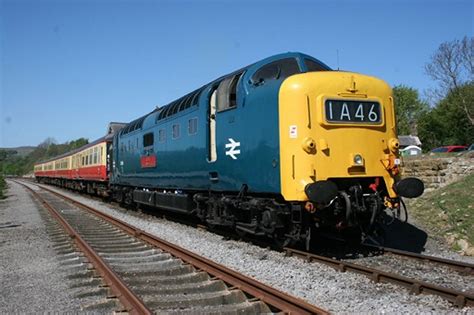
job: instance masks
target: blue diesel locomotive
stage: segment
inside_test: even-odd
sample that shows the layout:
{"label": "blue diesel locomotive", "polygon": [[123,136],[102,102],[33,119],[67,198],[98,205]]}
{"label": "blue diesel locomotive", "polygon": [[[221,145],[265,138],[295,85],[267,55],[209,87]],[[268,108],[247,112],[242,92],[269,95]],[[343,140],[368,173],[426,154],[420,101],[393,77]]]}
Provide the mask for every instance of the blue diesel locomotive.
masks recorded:
{"label": "blue diesel locomotive", "polygon": [[399,179],[398,141],[395,132],[394,105],[390,87],[379,79],[359,74],[332,70],[319,60],[301,53],[286,53],[270,57],[222,77],[128,124],[116,134],[110,147],[110,188],[113,198],[126,204],[141,204],[189,214],[197,217],[210,226],[219,226],[234,229],[240,233],[272,238],[284,244],[309,240],[314,229],[338,232],[348,229],[358,229],[365,235],[369,235],[386,208],[398,214],[400,206],[400,197],[418,197],[423,191],[423,183],[415,178]]}

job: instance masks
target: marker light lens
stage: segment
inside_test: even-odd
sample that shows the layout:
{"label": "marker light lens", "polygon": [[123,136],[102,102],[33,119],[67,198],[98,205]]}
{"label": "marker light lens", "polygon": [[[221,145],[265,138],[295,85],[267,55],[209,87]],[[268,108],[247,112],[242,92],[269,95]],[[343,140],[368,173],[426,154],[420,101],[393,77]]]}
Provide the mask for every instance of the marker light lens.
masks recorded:
{"label": "marker light lens", "polygon": [[357,154],[354,157],[354,161],[355,165],[363,165],[363,159],[361,155]]}

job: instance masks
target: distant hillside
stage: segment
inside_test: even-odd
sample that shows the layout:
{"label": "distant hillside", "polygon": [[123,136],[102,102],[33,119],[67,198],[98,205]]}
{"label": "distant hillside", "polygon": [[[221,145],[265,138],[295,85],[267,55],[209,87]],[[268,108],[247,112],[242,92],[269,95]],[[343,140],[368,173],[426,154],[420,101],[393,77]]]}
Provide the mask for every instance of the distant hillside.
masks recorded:
{"label": "distant hillside", "polygon": [[17,155],[21,156],[22,157],[26,156],[35,150],[38,147],[30,146],[21,146],[23,147],[7,148],[0,148],[0,151],[15,151]]}
{"label": "distant hillside", "polygon": [[79,139],[61,144],[57,144],[48,139],[42,143],[37,147],[4,148],[0,149],[0,175],[23,175],[32,172],[33,166],[36,162],[48,159],[59,155],[80,147],[88,143],[88,139],[80,138]]}

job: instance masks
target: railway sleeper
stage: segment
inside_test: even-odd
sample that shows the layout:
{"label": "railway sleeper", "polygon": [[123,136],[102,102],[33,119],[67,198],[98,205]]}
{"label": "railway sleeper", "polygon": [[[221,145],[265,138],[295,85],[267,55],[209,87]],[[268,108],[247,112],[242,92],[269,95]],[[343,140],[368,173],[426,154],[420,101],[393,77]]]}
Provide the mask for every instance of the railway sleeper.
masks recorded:
{"label": "railway sleeper", "polygon": [[242,291],[233,291],[223,290],[225,291],[203,293],[187,294],[156,295],[149,295],[142,297],[146,305],[153,309],[186,308],[204,306],[209,306],[228,305],[233,304],[237,305],[246,302],[247,298]]}

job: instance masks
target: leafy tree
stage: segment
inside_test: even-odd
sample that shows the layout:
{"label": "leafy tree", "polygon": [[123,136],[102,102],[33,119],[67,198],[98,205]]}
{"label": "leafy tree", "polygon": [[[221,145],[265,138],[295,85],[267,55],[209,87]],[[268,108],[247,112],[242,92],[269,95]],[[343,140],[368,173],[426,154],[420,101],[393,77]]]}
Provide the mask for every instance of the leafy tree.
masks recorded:
{"label": "leafy tree", "polygon": [[79,139],[71,141],[69,144],[69,148],[72,150],[78,148],[79,148],[89,143],[88,140],[88,139],[83,138],[79,138]]}
{"label": "leafy tree", "polygon": [[425,65],[425,71],[430,77],[438,83],[438,87],[435,93],[438,98],[450,95],[455,97],[464,114],[471,125],[474,125],[474,103],[469,100],[468,90],[462,87],[474,83],[474,37],[465,37],[461,40],[456,40],[442,43],[432,57],[429,63]]}
{"label": "leafy tree", "polygon": [[393,88],[394,97],[395,103],[396,117],[397,133],[400,135],[418,135],[417,128],[418,121],[422,115],[428,111],[429,107],[427,103],[421,100],[420,100],[418,92],[416,89],[402,85],[398,85]]}
{"label": "leafy tree", "polygon": [[423,114],[419,121],[419,136],[425,148],[433,148],[439,146],[446,145],[469,144],[474,143],[474,127],[466,113],[463,106],[462,99],[470,103],[474,103],[474,83],[470,83],[452,91],[429,112]]}

